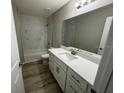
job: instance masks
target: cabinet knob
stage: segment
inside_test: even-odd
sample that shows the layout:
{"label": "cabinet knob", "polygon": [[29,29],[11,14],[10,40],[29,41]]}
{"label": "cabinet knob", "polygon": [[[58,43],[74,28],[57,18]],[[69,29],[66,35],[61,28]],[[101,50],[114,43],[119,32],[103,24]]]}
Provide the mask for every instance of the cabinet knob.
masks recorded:
{"label": "cabinet knob", "polygon": [[101,50],[102,50],[102,48],[98,48]]}
{"label": "cabinet knob", "polygon": [[77,92],[73,87],[71,84],[70,87],[72,90],[73,91],[75,92],[73,93],[77,93]]}
{"label": "cabinet knob", "polygon": [[59,69],[60,71],[59,67],[56,67],[56,72],[59,73],[60,72]]}

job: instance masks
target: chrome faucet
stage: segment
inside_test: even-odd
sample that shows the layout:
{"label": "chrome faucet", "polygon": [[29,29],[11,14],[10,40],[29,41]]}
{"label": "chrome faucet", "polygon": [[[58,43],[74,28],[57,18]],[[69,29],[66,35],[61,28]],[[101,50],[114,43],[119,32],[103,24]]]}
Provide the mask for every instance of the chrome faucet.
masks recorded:
{"label": "chrome faucet", "polygon": [[76,55],[78,53],[79,49],[79,47],[76,51],[76,49],[70,49],[72,55]]}

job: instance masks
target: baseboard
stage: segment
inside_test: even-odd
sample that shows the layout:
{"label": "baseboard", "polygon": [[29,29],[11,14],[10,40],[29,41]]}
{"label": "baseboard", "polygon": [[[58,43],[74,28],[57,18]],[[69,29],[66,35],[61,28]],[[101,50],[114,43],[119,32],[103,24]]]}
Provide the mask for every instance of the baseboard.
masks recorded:
{"label": "baseboard", "polygon": [[26,60],[24,63],[24,64],[29,63],[35,62],[36,61],[40,61],[42,59],[33,59],[31,60]]}
{"label": "baseboard", "polygon": [[31,52],[33,51],[30,51],[26,52],[24,55],[25,62],[23,63],[28,63],[41,60],[41,55],[47,53],[47,51],[43,50],[45,51],[36,51],[38,50]]}

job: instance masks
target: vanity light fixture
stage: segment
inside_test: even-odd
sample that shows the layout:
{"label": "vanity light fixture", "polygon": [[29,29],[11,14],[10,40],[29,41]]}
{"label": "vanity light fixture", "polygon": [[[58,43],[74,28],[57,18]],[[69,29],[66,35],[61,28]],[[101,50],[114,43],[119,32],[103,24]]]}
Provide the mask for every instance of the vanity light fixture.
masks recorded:
{"label": "vanity light fixture", "polygon": [[97,1],[95,0],[78,0],[75,5],[77,9],[79,9],[84,6],[94,1]]}
{"label": "vanity light fixture", "polygon": [[81,0],[78,1],[78,3],[77,1],[75,5],[77,9],[80,9],[82,7],[82,3]]}
{"label": "vanity light fixture", "polygon": [[51,11],[51,8],[44,8],[44,11],[48,11],[47,12]]}

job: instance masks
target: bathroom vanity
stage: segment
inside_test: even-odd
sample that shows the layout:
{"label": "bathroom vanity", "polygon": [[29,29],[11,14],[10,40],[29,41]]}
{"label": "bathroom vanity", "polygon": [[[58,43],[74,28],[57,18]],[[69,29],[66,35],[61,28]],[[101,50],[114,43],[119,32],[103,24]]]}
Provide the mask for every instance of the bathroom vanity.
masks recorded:
{"label": "bathroom vanity", "polygon": [[87,91],[88,86],[92,86],[94,83],[98,68],[99,64],[93,62],[89,60],[78,55],[72,55],[71,52],[65,49],[61,48],[52,48],[54,49],[49,49],[50,56],[49,61],[49,66],[50,70],[57,81],[59,85],[63,91],[65,93],[86,93]]}
{"label": "bathroom vanity", "polygon": [[[100,9],[100,10],[93,11],[92,13],[89,13],[65,20],[63,22],[62,40],[61,44],[65,47],[49,49],[50,55],[49,67],[53,75],[57,81],[64,93],[97,93],[96,90],[95,88],[94,90],[94,85],[98,69],[100,62],[102,54],[103,55],[106,44],[109,34],[111,31],[112,24],[113,20],[112,13],[108,11],[104,11],[104,9]],[[72,51],[69,50],[73,49],[72,50]]]}

